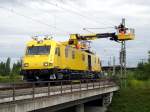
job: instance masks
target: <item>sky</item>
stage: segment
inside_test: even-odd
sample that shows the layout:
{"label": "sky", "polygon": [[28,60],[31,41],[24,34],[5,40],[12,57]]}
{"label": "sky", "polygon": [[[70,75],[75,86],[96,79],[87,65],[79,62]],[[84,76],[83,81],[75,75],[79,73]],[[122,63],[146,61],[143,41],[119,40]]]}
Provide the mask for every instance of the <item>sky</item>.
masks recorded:
{"label": "sky", "polygon": [[[52,36],[55,40],[59,41],[63,41],[68,40],[69,34],[76,33],[80,34],[99,33],[113,32],[117,31],[112,27],[119,25],[121,23],[121,19],[124,18],[126,19],[126,26],[130,28],[134,28],[136,36],[134,40],[126,42],[127,54],[127,66],[136,66],[137,63],[143,59],[145,60],[148,58],[147,53],[150,48],[150,35],[149,31],[150,27],[150,0],[0,0],[0,57],[0,61],[5,61],[7,57],[11,57],[13,63],[19,59],[24,55],[26,43],[34,36],[48,35]],[[116,64],[119,64],[119,59],[120,43],[114,42],[107,39],[100,39],[92,41],[92,48],[101,59],[103,65],[108,65],[108,62],[112,64],[113,56],[116,60]],[[101,28],[96,30],[92,29],[88,30],[83,30],[83,28]]]}

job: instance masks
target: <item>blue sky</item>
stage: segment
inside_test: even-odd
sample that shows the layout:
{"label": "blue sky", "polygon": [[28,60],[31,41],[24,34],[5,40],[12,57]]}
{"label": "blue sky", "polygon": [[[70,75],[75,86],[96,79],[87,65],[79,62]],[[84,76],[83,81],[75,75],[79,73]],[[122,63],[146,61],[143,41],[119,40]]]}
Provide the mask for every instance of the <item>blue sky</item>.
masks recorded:
{"label": "blue sky", "polygon": [[[126,26],[135,28],[136,34],[136,39],[132,41],[127,41],[127,66],[136,66],[137,62],[143,59],[147,59],[147,53],[150,48],[150,35],[149,31],[150,27],[150,1],[146,0],[101,0],[23,0],[0,0],[0,16],[1,14],[0,21],[0,61],[4,61],[7,57],[11,57],[14,61],[21,58],[23,56],[26,42],[30,40],[31,36],[38,35],[43,35],[48,34],[53,36],[55,40],[62,41],[69,39],[69,34],[74,33],[78,33],[85,34],[89,32],[83,30],[83,28],[88,27],[96,27],[100,28],[107,27],[112,27],[116,25],[120,24],[122,18],[126,18]],[[93,48],[101,58],[104,65],[107,65],[108,61],[112,60],[112,57],[115,56],[118,64],[119,52],[120,48],[120,44],[110,41],[107,39],[101,39],[99,40],[94,40],[92,46]],[[113,29],[100,29],[96,30],[89,30],[96,33],[112,32],[116,31]]]}

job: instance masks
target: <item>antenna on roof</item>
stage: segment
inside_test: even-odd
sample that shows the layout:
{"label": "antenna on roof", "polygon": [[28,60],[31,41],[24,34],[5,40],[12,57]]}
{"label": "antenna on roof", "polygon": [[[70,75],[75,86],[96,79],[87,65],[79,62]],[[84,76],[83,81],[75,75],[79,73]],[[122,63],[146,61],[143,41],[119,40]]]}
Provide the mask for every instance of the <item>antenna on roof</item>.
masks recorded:
{"label": "antenna on roof", "polygon": [[53,39],[52,35],[45,35],[44,38],[44,40],[52,40]]}
{"label": "antenna on roof", "polygon": [[36,41],[38,41],[38,40],[37,36],[32,36],[31,38]]}

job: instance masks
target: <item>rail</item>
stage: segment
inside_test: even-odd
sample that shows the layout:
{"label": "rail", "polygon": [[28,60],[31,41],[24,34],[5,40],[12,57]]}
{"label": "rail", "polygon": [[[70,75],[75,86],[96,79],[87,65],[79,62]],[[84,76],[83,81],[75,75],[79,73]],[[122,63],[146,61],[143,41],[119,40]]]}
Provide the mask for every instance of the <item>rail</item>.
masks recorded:
{"label": "rail", "polygon": [[[25,99],[34,99],[38,97],[42,97],[56,95],[61,95],[65,93],[79,92],[85,90],[95,89],[100,88],[104,88],[116,86],[116,84],[114,81],[114,80],[107,78],[103,79],[91,79],[73,80],[67,80],[51,81],[47,81],[31,82],[17,83],[13,83],[9,84],[12,86],[6,88],[0,89],[0,103],[7,102],[8,102]],[[24,87],[22,86],[25,85]]]}

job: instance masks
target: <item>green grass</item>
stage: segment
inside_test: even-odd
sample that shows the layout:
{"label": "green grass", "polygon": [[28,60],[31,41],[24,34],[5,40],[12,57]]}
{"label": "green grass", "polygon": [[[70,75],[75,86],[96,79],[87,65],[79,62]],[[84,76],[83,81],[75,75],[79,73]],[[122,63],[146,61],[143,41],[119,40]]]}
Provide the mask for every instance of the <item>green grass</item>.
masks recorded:
{"label": "green grass", "polygon": [[111,104],[108,108],[108,111],[106,112],[150,112],[150,80],[148,81],[131,80],[130,79],[127,83],[127,87],[125,88],[121,88],[120,91],[116,92],[114,96]]}
{"label": "green grass", "polygon": [[0,83],[7,83],[14,82],[18,82],[22,81],[22,76],[18,75],[10,76],[1,76],[0,74]]}

